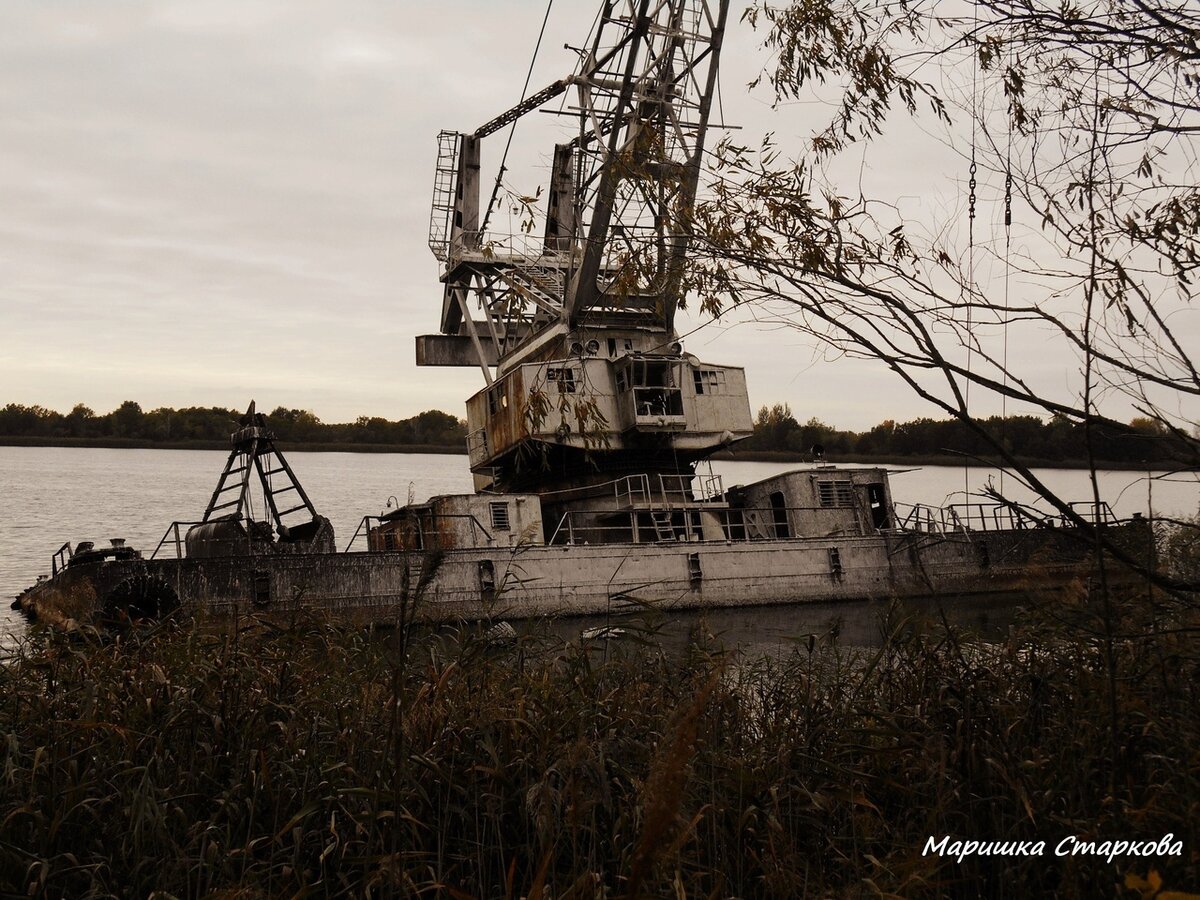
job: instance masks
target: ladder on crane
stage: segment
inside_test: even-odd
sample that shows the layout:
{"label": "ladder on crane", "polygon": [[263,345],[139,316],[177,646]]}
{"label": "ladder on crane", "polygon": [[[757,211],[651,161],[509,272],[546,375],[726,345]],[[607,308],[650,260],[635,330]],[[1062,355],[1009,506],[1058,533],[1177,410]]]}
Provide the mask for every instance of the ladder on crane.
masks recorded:
{"label": "ladder on crane", "polygon": [[456,199],[460,137],[459,133],[452,131],[441,131],[438,136],[438,151],[428,236],[428,245],[437,259],[444,262],[449,256],[451,225]]}

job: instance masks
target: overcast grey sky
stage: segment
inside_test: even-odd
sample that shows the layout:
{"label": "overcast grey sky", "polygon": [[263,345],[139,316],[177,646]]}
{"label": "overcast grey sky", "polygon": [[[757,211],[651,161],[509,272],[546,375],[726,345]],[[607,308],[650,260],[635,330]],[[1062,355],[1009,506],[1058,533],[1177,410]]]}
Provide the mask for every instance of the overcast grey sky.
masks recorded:
{"label": "overcast grey sky", "polygon": [[[346,421],[363,414],[399,418],[436,406],[461,416],[465,397],[482,385],[475,370],[417,369],[413,363],[413,335],[436,331],[441,300],[437,265],[425,243],[438,129],[470,130],[517,102],[545,8],[543,0],[453,0],[436,4],[377,0],[90,0],[83,2],[7,1],[0,8],[0,398],[65,410],[78,401],[104,412],[128,398],[145,407],[258,403],[311,409],[326,421]],[[788,401],[797,415],[855,428],[929,413],[879,369],[864,363],[818,361],[810,343],[796,332],[740,325],[705,329],[688,339],[688,349],[713,362],[747,365],[752,404]],[[744,87],[762,64],[756,37],[734,21],[722,63],[724,115],[752,142],[767,127],[796,145],[813,123],[802,103],[771,114],[765,97],[751,97]],[[867,171],[916,210],[954,202],[960,174],[903,133],[888,148],[886,170]],[[533,90],[571,71],[575,57],[562,44],[582,44],[595,14],[597,0],[556,2],[530,86]],[[510,184],[531,192],[543,181],[556,121],[536,114],[525,118],[510,163]]]}

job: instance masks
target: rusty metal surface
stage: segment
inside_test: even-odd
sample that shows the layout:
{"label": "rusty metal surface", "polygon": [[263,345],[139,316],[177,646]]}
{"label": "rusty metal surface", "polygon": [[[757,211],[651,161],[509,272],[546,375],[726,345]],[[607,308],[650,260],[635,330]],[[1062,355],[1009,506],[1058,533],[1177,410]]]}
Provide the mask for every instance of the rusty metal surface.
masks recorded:
{"label": "rusty metal surface", "polygon": [[526,412],[527,390],[523,368],[518,368],[467,400],[468,423],[471,430],[484,429],[487,435],[485,465],[511,451],[528,436]]}
{"label": "rusty metal surface", "polygon": [[[139,560],[82,565],[41,583],[22,596],[25,610],[55,624],[87,622],[118,583],[135,573],[160,580],[172,587],[187,614],[221,615],[308,610],[348,621],[385,620],[419,598],[419,619],[432,622],[500,615],[510,618],[550,615],[603,613],[629,603],[651,602],[667,608],[722,608],[766,604],[1007,592],[1052,592],[1089,578],[1093,566],[1087,545],[1061,528],[946,538],[915,534],[739,543],[705,541],[640,545],[633,556],[623,544],[467,549],[446,551],[417,599],[414,586],[431,554],[399,551],[191,560]],[[481,565],[488,562],[490,585],[481,583]],[[831,568],[830,548],[839,550],[839,568]]]}

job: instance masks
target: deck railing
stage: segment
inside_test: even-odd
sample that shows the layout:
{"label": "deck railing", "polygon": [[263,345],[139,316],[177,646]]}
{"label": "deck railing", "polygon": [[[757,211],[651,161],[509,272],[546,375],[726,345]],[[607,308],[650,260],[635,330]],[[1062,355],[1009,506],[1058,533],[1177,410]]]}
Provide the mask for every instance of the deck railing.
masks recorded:
{"label": "deck railing", "polygon": [[[443,536],[457,534],[455,529],[442,527],[443,520],[466,520],[470,526],[470,537],[468,546],[476,547],[486,545],[494,545],[496,541],[495,537],[473,513],[439,513],[428,516],[423,519],[417,517],[406,520],[413,528],[418,540],[418,546],[414,548],[404,548],[397,546],[383,550],[424,549],[433,546],[441,546]],[[385,521],[381,516],[364,516],[344,552],[349,552],[361,536],[368,538],[368,551],[382,549],[370,547],[369,536],[373,521],[377,527]],[[391,531],[384,534],[385,541]]]}
{"label": "deck railing", "polygon": [[619,509],[644,504],[658,505],[668,508],[716,500],[723,495],[723,484],[721,476],[709,472],[705,474],[686,475],[659,474],[649,475],[644,473],[626,476],[613,480],[614,494]]}
{"label": "deck railing", "polygon": [[[1095,525],[1109,525],[1119,523],[1120,519],[1115,515],[1107,502],[1102,501],[1098,504],[1093,501],[1076,501],[1068,504],[1072,511],[1083,520]],[[1067,517],[1062,517],[1065,522]]]}
{"label": "deck railing", "polygon": [[[1070,516],[1045,512],[1034,508],[1004,503],[973,502],[952,504],[945,507],[935,507],[924,504],[894,504],[894,517],[899,530],[938,534],[961,532],[988,532],[1037,528],[1069,527],[1075,524]],[[1118,524],[1119,520],[1107,502],[1080,501],[1068,504],[1075,515],[1087,522],[1098,525]]]}
{"label": "deck railing", "polygon": [[[830,509],[821,507],[745,507],[732,509],[723,505],[707,508],[699,501],[684,507],[660,505],[622,510],[630,518],[617,524],[601,524],[601,518],[612,518],[612,511],[564,512],[560,518],[547,544],[605,543],[648,543],[687,542],[707,540],[746,542],[792,537],[816,537],[859,536],[868,533],[861,512],[856,508],[839,508],[839,512],[849,512],[854,520],[818,533],[801,527],[815,513],[829,514]],[[721,531],[720,537],[704,534],[704,522],[696,518],[701,511],[717,517]]]}
{"label": "deck railing", "polygon": [[650,493],[649,478],[646,474],[628,475],[614,480],[614,494],[618,507],[650,502]]}
{"label": "deck railing", "polygon": [[[175,550],[175,558],[180,559],[184,558],[185,541],[186,535],[181,536],[180,531],[181,526],[191,527],[196,525],[205,524],[201,521],[174,521],[167,528],[155,549],[150,555],[150,559],[157,558],[164,545],[173,546]],[[172,542],[168,545],[168,538],[173,538]],[[247,540],[249,536],[247,532]]]}
{"label": "deck railing", "polygon": [[[705,535],[704,523],[695,516],[707,508],[699,500],[684,506],[673,506],[652,496],[647,506],[631,506],[622,510],[629,518],[613,525],[611,511],[564,512],[551,535],[548,544],[605,543],[659,543],[677,541],[723,540],[735,542],[797,538],[860,536],[876,532],[860,507],[739,507],[714,506],[707,509],[720,522],[721,538]],[[1075,522],[1068,516],[1047,514],[1035,509],[996,503],[964,503],[939,508],[922,504],[894,504],[892,520],[896,527],[880,530],[944,535],[957,533],[1015,531],[1030,529],[1071,527]],[[1107,503],[1078,502],[1070,505],[1080,518],[1098,525],[1118,524],[1118,520]],[[646,476],[629,476],[632,486],[618,485],[618,497],[643,497],[638,486]],[[832,511],[850,515],[852,520],[829,518]]]}
{"label": "deck railing", "polygon": [[487,459],[489,452],[488,446],[487,433],[485,428],[481,428],[471,432],[467,436],[467,445],[469,461],[472,465],[477,464]]}
{"label": "deck railing", "polygon": [[52,556],[52,575],[57,575],[60,570],[66,567],[67,563],[73,552],[70,542],[68,541],[63,544]]}
{"label": "deck railing", "polygon": [[369,539],[370,525],[371,521],[381,522],[382,520],[380,516],[365,515],[360,522],[354,534],[343,551],[349,553],[361,534]]}

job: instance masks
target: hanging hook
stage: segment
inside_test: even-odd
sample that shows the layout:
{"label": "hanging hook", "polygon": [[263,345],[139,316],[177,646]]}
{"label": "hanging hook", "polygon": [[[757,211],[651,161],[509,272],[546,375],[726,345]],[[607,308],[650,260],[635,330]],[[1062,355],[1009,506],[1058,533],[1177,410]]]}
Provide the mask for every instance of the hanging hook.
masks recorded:
{"label": "hanging hook", "polygon": [[1005,190],[1004,205],[1004,223],[1006,228],[1012,225],[1012,179],[1011,168],[1006,166]]}
{"label": "hanging hook", "polygon": [[977,164],[976,164],[974,147],[973,146],[971,162],[969,169],[969,178],[968,185],[969,189],[968,202],[968,213],[969,219],[974,220],[976,215]]}

